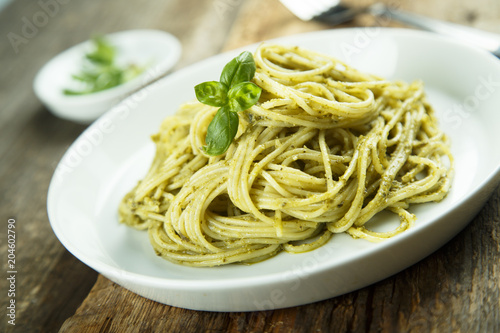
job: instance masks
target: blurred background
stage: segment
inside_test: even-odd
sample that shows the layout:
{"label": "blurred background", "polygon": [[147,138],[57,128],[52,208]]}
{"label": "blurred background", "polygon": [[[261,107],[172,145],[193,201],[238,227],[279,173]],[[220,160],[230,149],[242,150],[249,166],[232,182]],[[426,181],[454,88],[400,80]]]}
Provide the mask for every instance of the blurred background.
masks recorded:
{"label": "blurred background", "polygon": [[[63,248],[51,230],[46,211],[46,202],[48,185],[59,160],[69,146],[87,126],[60,119],[52,115],[35,96],[32,88],[35,75],[45,63],[64,50],[87,39],[94,34],[103,34],[132,29],[156,29],[169,32],[180,40],[183,50],[174,71],[210,56],[245,45],[276,37],[305,32],[336,28],[316,21],[304,22],[297,18],[277,0],[136,0],[132,1],[106,0],[38,0],[0,0],[0,179],[1,189],[0,209],[2,221],[15,217],[17,232],[17,327],[9,326],[2,311],[0,331],[41,332],[74,331],[133,331],[134,324],[141,323],[143,331],[153,330],[153,323],[190,330],[283,332],[316,330],[327,331],[335,326],[341,331],[433,331],[437,332],[480,331],[481,323],[492,323],[493,327],[499,328],[499,288],[499,193],[498,189],[480,214],[466,230],[444,247],[427,259],[397,275],[367,288],[334,299],[303,307],[257,313],[224,314],[204,313],[173,308],[149,301],[132,294],[102,277],[79,261]],[[418,0],[384,0],[386,4],[411,12],[500,34],[500,0]],[[369,15],[361,15],[338,27],[380,26],[379,22]],[[0,308],[5,309],[7,305],[5,278],[1,281]],[[0,251],[3,264],[6,251],[6,231],[2,227]],[[375,2],[368,0],[345,0],[347,4],[360,7]],[[384,21],[383,26],[405,27],[400,23]]]}

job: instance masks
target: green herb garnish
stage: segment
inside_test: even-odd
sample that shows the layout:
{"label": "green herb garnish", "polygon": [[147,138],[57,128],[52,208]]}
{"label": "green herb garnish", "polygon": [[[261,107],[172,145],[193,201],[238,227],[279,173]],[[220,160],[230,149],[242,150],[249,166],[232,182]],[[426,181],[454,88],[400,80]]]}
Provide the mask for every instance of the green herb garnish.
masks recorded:
{"label": "green herb garnish", "polygon": [[220,155],[226,152],[236,135],[239,124],[239,120],[237,112],[245,110],[257,103],[261,93],[261,88],[249,81],[253,79],[256,69],[255,63],[252,54],[246,51],[230,61],[224,68],[220,77],[220,81],[210,81],[199,84],[195,87],[196,97],[200,102],[211,106],[220,107],[207,129],[207,133],[205,139],[206,145],[202,147],[203,151],[209,155],[214,156]]}
{"label": "green herb garnish", "polygon": [[63,92],[66,95],[81,95],[88,94],[108,89],[122,84],[134,78],[143,72],[144,68],[131,64],[127,66],[120,66],[116,64],[116,48],[109,43],[104,37],[96,37],[91,40],[95,47],[94,51],[85,55],[85,63],[80,73],[72,75],[72,78],[83,83],[86,87],[81,90],[64,89]]}

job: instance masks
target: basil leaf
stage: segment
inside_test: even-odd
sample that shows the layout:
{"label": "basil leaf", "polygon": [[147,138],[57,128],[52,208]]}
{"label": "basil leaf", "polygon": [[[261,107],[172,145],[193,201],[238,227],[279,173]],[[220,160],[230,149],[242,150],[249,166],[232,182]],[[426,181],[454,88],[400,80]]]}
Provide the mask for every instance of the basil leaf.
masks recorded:
{"label": "basil leaf", "polygon": [[231,88],[228,93],[228,97],[229,101],[228,104],[231,110],[232,111],[236,112],[245,110],[256,104],[260,97],[262,89],[253,83],[251,82],[242,82]]}
{"label": "basil leaf", "polygon": [[210,81],[199,84],[195,86],[195,93],[197,98],[200,102],[208,105],[217,107],[221,107],[227,103],[227,87],[223,83],[215,81]]}
{"label": "basil leaf", "polygon": [[224,106],[219,109],[209,125],[207,129],[206,144],[203,149],[208,155],[217,156],[226,152],[237,133],[239,122],[238,114],[235,112],[231,112],[227,106]]}
{"label": "basil leaf", "polygon": [[94,37],[93,41],[96,47],[95,51],[91,53],[86,54],[86,58],[91,62],[105,66],[110,66],[113,64],[115,57],[116,49],[110,44],[108,42],[105,38],[101,37]]}
{"label": "basil leaf", "polygon": [[251,53],[247,51],[243,51],[240,55],[229,62],[224,68],[221,74],[220,81],[228,87],[230,88],[242,82],[249,81],[253,78],[256,70],[256,66],[253,57]]}
{"label": "basil leaf", "polygon": [[202,147],[203,151],[209,155],[216,156],[225,153],[229,147],[237,132],[239,124],[239,120],[237,112],[247,109],[259,101],[262,89],[250,81],[253,77],[256,71],[256,67],[253,56],[250,52],[245,51],[228,63],[224,68],[220,78],[220,82],[214,81],[205,82],[195,86],[195,91],[197,99],[202,103],[213,106],[220,107],[207,129],[207,133],[205,139],[206,145]]}

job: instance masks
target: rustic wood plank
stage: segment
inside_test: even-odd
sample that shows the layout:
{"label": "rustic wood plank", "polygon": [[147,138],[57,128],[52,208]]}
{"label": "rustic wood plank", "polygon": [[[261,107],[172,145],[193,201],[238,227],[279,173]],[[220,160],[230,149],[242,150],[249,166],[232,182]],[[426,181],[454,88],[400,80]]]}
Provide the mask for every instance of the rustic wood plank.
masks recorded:
{"label": "rustic wood plank", "polygon": [[[20,322],[33,328],[27,331],[37,332],[46,327],[50,331],[58,328],[63,320],[73,312],[90,289],[97,276],[96,272],[86,266],[68,253],[56,239],[47,220],[46,209],[46,196],[48,183],[56,162],[53,158],[64,151],[71,140],[74,140],[82,126],[70,125],[61,130],[60,126],[63,122],[43,112],[37,114],[20,129],[20,133],[30,133],[30,137],[20,135],[4,155],[0,175],[1,183],[6,186],[6,192],[2,191],[2,198],[0,202],[0,211],[16,219],[17,251],[17,273],[16,286],[17,313]],[[6,253],[5,247],[6,243],[2,243],[2,251]]]}

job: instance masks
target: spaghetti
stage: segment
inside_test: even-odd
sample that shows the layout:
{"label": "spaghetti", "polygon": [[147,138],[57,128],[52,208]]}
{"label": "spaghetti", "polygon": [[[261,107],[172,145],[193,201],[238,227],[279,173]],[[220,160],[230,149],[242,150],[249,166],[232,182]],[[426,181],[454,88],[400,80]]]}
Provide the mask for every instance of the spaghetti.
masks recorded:
{"label": "spaghetti", "polygon": [[[247,110],[240,112],[240,126],[235,139],[225,154],[215,157],[206,156],[202,150],[207,127],[217,109],[197,102],[184,104],[176,114],[165,119],[158,133],[152,136],[157,149],[149,172],[121,202],[119,212],[121,222],[138,229],[148,229],[150,241],[157,254],[170,261],[191,266],[215,266],[233,263],[252,263],[271,257],[282,251],[295,253],[313,250],[325,244],[335,233],[347,233],[356,238],[378,241],[392,237],[411,227],[417,218],[407,210],[411,204],[438,201],[445,197],[451,185],[453,160],[446,135],[439,129],[433,110],[426,99],[421,82],[407,83],[387,80],[361,72],[329,56],[300,48],[263,43],[253,54],[257,68],[253,82],[263,89],[259,102]],[[399,215],[400,224],[396,229],[385,232],[376,232],[368,228],[372,217],[385,209]]]}

